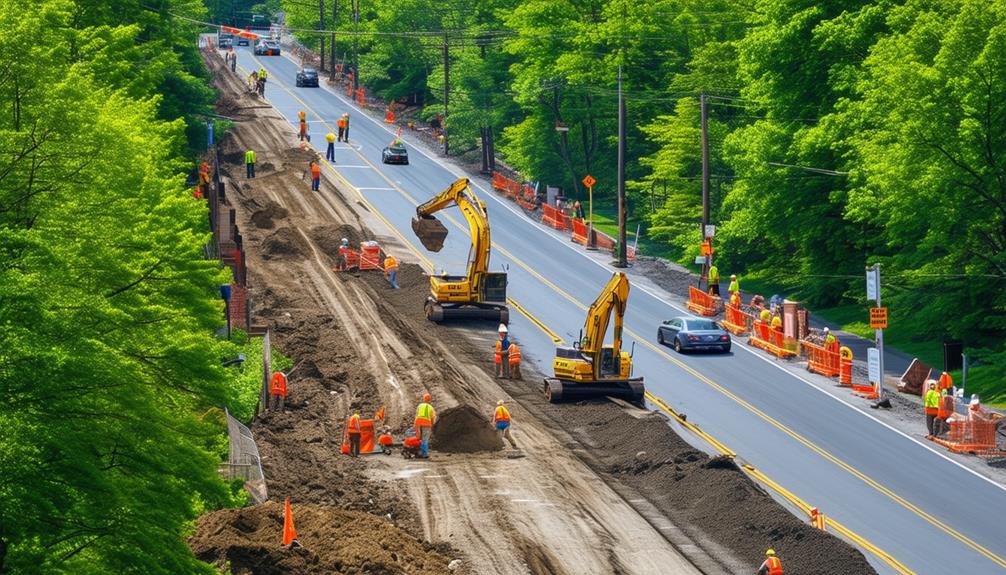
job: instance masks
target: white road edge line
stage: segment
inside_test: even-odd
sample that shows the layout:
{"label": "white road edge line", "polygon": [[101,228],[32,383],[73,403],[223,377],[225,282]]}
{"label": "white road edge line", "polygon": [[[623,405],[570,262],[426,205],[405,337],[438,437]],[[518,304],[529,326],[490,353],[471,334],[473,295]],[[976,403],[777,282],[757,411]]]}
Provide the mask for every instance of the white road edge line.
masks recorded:
{"label": "white road edge line", "polygon": [[[841,398],[827,392],[805,378],[778,365],[758,352],[743,346],[736,346],[803,382],[808,386],[903,437],[911,441],[952,464],[1006,492],[1005,486],[951,458],[928,445]],[[442,167],[457,177],[468,177],[472,185],[494,200],[497,204],[510,211],[537,229],[543,231],[556,242],[605,270],[610,271],[604,264],[598,262],[569,243],[561,240],[547,229],[529,219],[523,212],[519,212],[512,206],[498,198],[495,194],[484,188],[466,172],[457,169],[426,153],[419,145],[413,144],[412,147],[423,156]],[[347,102],[346,99],[326,85],[323,89],[334,95],[345,104],[354,109],[365,118],[388,133],[394,135],[392,130],[363,111],[353,102]],[[666,300],[645,286],[637,286],[637,288],[672,308],[686,314],[691,315],[689,312]],[[296,64],[289,56],[284,54],[287,59]]]}

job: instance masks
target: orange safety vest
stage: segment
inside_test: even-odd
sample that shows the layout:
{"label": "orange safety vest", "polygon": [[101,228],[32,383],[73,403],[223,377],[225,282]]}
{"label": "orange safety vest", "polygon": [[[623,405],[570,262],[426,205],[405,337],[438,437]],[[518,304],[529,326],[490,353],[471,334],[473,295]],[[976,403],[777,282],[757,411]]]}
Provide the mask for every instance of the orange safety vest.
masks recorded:
{"label": "orange safety vest", "polygon": [[495,411],[493,421],[494,423],[503,421],[504,422],[510,422],[511,418],[509,413],[505,406],[498,406]]}
{"label": "orange safety vest", "polygon": [[271,379],[270,386],[270,394],[286,397],[287,395],[287,377],[281,372],[275,372]]}
{"label": "orange safety vest", "polygon": [[783,575],[783,570],[781,565],[781,561],[776,557],[768,557],[762,565],[768,569],[768,575]]}
{"label": "orange safety vest", "polygon": [[508,363],[512,365],[517,364],[519,365],[521,361],[521,355],[520,348],[516,344],[512,343],[509,348]]}
{"label": "orange safety vest", "polygon": [[435,418],[435,412],[432,406],[428,403],[425,402],[418,405],[416,417],[414,423],[416,427],[431,427]]}
{"label": "orange safety vest", "polygon": [[200,168],[200,175],[203,181],[207,183],[209,182],[209,166],[207,162],[203,162]]}
{"label": "orange safety vest", "polygon": [[306,112],[302,111],[298,113],[298,116],[299,118],[302,122],[306,120]]}
{"label": "orange safety vest", "polygon": [[388,256],[384,261],[384,267],[386,272],[394,271],[398,270],[399,266],[396,259],[392,256]]}
{"label": "orange safety vest", "polygon": [[497,340],[494,355],[494,363],[498,364],[502,364],[502,342]]}
{"label": "orange safety vest", "polygon": [[344,118],[340,118],[337,122],[337,126],[344,129],[346,126],[346,121]]}
{"label": "orange safety vest", "polygon": [[352,435],[361,433],[360,424],[360,416],[355,414],[348,419],[347,426],[347,432]]}
{"label": "orange safety vest", "polygon": [[311,171],[313,179],[319,179],[320,177],[320,168],[317,163],[311,165]]}
{"label": "orange safety vest", "polygon": [[938,388],[939,390],[948,389],[952,389],[953,385],[952,377],[947,373],[943,373],[940,378]]}

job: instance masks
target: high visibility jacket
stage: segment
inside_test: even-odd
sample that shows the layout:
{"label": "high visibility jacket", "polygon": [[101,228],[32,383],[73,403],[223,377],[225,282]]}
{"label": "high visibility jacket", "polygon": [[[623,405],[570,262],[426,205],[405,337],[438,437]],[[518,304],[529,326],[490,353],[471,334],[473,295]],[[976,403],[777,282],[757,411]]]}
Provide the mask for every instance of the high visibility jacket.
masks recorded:
{"label": "high visibility jacket", "polygon": [[301,119],[299,123],[299,129],[301,134],[306,133],[307,129],[307,127],[306,120]]}
{"label": "high visibility jacket", "polygon": [[780,328],[782,327],[782,321],[780,317],[778,316],[774,316],[771,321],[771,325],[773,329]]}
{"label": "high visibility jacket", "polygon": [[319,179],[320,177],[320,169],[319,164],[315,163],[311,165],[311,171],[313,180],[314,179]]}
{"label": "high visibility jacket", "polygon": [[336,135],[330,132],[329,132],[325,137],[328,143],[332,144],[336,142],[337,137]]}
{"label": "high visibility jacket", "polygon": [[418,405],[415,421],[415,426],[420,427],[431,427],[433,424],[436,418],[435,412],[433,408],[429,403],[424,402]]}
{"label": "high visibility jacket", "polygon": [[207,162],[203,162],[200,167],[200,174],[205,175],[209,174],[209,165]]}
{"label": "high visibility jacket", "polygon": [[951,389],[953,386],[953,381],[951,376],[947,373],[943,373],[939,379],[938,390]]}
{"label": "high visibility jacket", "polygon": [[730,304],[736,307],[740,307],[742,303],[741,297],[738,292],[732,292],[730,299]]}
{"label": "high visibility jacket", "polygon": [[758,573],[767,573],[767,575],[783,575],[783,571],[780,560],[776,557],[768,557],[763,563]]}
{"label": "high visibility jacket", "polygon": [[345,118],[340,118],[337,122],[337,127],[341,128],[345,128],[347,126],[347,122]]}
{"label": "high visibility jacket", "polygon": [[511,344],[509,348],[508,355],[508,363],[512,365],[519,365],[521,361],[521,355],[520,348],[515,344]]}
{"label": "high visibility jacket", "polygon": [[502,341],[497,341],[495,346],[494,357],[494,364],[502,364],[502,355],[503,351],[502,346]]}
{"label": "high visibility jacket", "polygon": [[508,422],[512,420],[509,413],[505,406],[498,406],[495,411],[493,421],[494,423],[502,421]]}
{"label": "high visibility jacket", "polygon": [[303,122],[304,121],[306,121],[306,112],[302,111],[298,113],[298,115],[299,119]]}
{"label": "high visibility jacket", "polygon": [[353,434],[361,434],[360,423],[360,415],[354,414],[348,419],[347,426],[347,432],[352,435]]}
{"label": "high visibility jacket", "polygon": [[760,313],[759,318],[762,322],[766,322],[770,321],[771,317],[771,314],[767,309],[763,309]]}
{"label": "high visibility jacket", "polygon": [[825,344],[831,344],[837,342],[837,340],[833,334],[829,333],[826,337],[825,340]]}
{"label": "high visibility jacket", "polygon": [[276,372],[272,377],[270,383],[270,394],[283,396],[283,397],[287,396],[287,377],[281,372]]}
{"label": "high visibility jacket", "polygon": [[254,164],[256,161],[256,153],[252,150],[248,150],[245,155],[245,164]]}
{"label": "high visibility jacket", "polygon": [[720,279],[720,275],[717,267],[714,265],[710,267],[708,273],[708,280],[710,284],[715,283],[719,283]]}
{"label": "high visibility jacket", "polygon": [[386,272],[397,271],[399,267],[399,265],[397,261],[394,257],[389,255],[384,261],[384,267]]}
{"label": "high visibility jacket", "polygon": [[924,398],[925,413],[928,415],[937,415],[940,399],[939,393],[935,390],[928,390]]}
{"label": "high visibility jacket", "polygon": [[954,412],[954,398],[951,396],[944,393],[940,399],[937,417],[943,419],[950,417]]}
{"label": "high visibility jacket", "polygon": [[260,79],[266,80],[267,76],[268,76],[267,72],[264,68],[260,70],[258,75]]}
{"label": "high visibility jacket", "polygon": [[739,284],[738,280],[732,280],[729,285],[728,290],[730,292],[739,292]]}

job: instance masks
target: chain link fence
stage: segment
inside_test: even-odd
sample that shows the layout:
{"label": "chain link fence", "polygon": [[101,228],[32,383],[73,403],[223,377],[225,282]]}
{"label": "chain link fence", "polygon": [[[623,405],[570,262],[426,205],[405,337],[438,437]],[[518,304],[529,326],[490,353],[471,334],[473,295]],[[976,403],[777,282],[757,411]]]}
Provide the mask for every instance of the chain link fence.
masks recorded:
{"label": "chain link fence", "polygon": [[259,505],[268,499],[268,495],[266,483],[257,446],[249,429],[234,417],[225,409],[228,430],[229,444],[229,453],[228,462],[220,464],[220,474],[228,480],[244,479],[244,486],[254,502]]}

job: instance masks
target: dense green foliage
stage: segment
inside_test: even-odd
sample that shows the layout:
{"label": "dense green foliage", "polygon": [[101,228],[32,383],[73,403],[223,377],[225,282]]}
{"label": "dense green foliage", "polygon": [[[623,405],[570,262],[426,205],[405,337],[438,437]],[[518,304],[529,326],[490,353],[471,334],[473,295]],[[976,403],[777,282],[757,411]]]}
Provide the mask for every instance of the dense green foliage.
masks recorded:
{"label": "dense green foliage", "polygon": [[[717,242],[721,268],[754,276],[818,307],[863,300],[863,268],[870,263],[884,263],[885,292],[897,324],[923,338],[959,337],[974,347],[999,351],[1006,336],[1006,157],[1006,1],[827,0],[815,3],[793,0],[705,1],[547,0],[432,3],[427,0],[379,0],[365,4],[361,22],[361,79],[385,98],[412,95],[429,104],[427,116],[440,110],[443,84],[441,51],[444,33],[451,46],[451,125],[459,153],[475,145],[479,126],[492,126],[498,137],[497,153],[527,176],[565,189],[568,196],[585,199],[580,180],[587,172],[595,176],[599,211],[611,213],[615,180],[616,84],[618,64],[623,65],[628,117],[630,219],[648,222],[647,236],[665,243],[667,255],[687,262],[698,252],[701,178],[698,95],[708,94],[711,161],[711,219],[719,228]],[[306,25],[317,26],[317,13],[300,1],[288,0],[282,5]],[[340,54],[350,49],[350,36],[340,39]]]}
{"label": "dense green foliage", "polygon": [[194,559],[183,538],[199,511],[231,502],[230,490],[216,475],[221,422],[219,409],[230,395],[220,358],[234,349],[212,337],[222,318],[217,285],[228,280],[216,262],[203,261],[202,246],[207,240],[206,207],[184,189],[184,172],[192,167],[186,132],[204,141],[181,117],[209,109],[212,93],[201,78],[194,29],[168,15],[168,10],[201,14],[199,3],[154,2],[163,12],[151,12],[132,2],[79,0],[1,1],[0,51],[0,225],[0,470],[0,570],[15,573],[210,573],[212,569]]}

